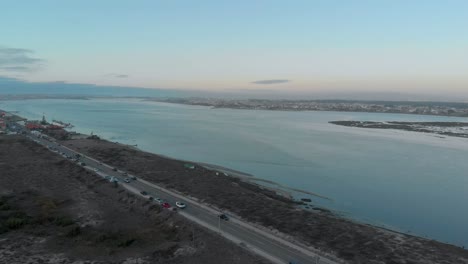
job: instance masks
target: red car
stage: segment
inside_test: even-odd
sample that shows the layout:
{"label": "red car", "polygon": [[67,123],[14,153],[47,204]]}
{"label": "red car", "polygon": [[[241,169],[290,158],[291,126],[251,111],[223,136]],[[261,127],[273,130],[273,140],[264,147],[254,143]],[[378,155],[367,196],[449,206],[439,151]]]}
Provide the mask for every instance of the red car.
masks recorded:
{"label": "red car", "polygon": [[171,206],[169,203],[165,202],[163,204],[162,202],[162,207],[165,208],[170,208]]}

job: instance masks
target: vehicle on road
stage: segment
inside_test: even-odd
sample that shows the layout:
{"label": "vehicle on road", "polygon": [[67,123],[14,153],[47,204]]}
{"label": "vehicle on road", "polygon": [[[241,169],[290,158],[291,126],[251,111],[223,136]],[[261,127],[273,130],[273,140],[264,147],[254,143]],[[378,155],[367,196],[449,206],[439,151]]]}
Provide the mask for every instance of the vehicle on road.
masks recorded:
{"label": "vehicle on road", "polygon": [[126,183],[130,183],[130,179],[129,178],[125,178],[124,181]]}
{"label": "vehicle on road", "polygon": [[175,204],[177,207],[182,209],[186,207],[186,206],[187,205],[182,202],[177,201]]}
{"label": "vehicle on road", "polygon": [[223,220],[225,221],[229,221],[229,217],[228,216],[224,214],[220,214],[218,217]]}
{"label": "vehicle on road", "polygon": [[145,191],[141,191],[140,194],[145,195],[145,196],[149,194]]}
{"label": "vehicle on road", "polygon": [[126,172],[121,173],[125,176],[128,176],[128,173]]}
{"label": "vehicle on road", "polygon": [[148,199],[151,201],[153,201],[155,199],[151,196],[150,195]]}
{"label": "vehicle on road", "polygon": [[92,169],[95,171],[93,172],[98,172],[100,170],[96,168]]}
{"label": "vehicle on road", "polygon": [[130,179],[135,180],[137,180],[137,177],[135,176],[130,176]]}
{"label": "vehicle on road", "polygon": [[82,162],[79,164],[82,166],[86,166],[86,163]]}
{"label": "vehicle on road", "polygon": [[117,168],[114,167],[112,170],[115,171],[117,171]]}
{"label": "vehicle on road", "polygon": [[165,202],[163,204],[162,202],[162,207],[165,208],[171,208],[171,205],[169,203]]}
{"label": "vehicle on road", "polygon": [[159,198],[155,198],[155,201],[161,204],[165,203],[164,202],[163,200]]}
{"label": "vehicle on road", "polygon": [[119,182],[119,179],[113,176],[112,176],[110,181],[113,182]]}

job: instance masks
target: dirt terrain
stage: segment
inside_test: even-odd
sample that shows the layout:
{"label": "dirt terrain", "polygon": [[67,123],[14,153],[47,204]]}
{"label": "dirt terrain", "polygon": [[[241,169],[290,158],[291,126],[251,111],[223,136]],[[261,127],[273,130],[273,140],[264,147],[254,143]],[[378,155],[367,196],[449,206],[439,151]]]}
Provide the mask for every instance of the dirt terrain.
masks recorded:
{"label": "dirt terrain", "polygon": [[251,254],[239,246],[189,222],[177,214],[150,203],[127,192],[121,187],[115,186],[65,159],[20,136],[0,136],[0,263],[182,263],[266,263],[265,261]]}
{"label": "dirt terrain", "polygon": [[133,148],[102,140],[85,140],[76,140],[62,141],[63,144],[127,171],[152,182],[168,187],[239,216],[246,220],[281,232],[324,251],[332,253],[352,263],[378,264],[405,264],[425,264],[436,263],[457,264],[468,263],[468,251],[458,247],[357,223],[341,218],[326,211],[309,211],[298,209],[295,202],[255,185],[245,182],[233,177],[227,177],[220,173],[218,177],[215,172],[200,166],[190,169],[184,161],[180,161],[137,150]]}

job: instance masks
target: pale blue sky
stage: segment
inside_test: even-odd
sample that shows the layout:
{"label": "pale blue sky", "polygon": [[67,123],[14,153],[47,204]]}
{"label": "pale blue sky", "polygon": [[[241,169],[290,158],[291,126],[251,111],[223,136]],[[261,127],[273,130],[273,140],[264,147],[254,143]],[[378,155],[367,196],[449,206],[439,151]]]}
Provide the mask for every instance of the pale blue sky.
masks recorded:
{"label": "pale blue sky", "polygon": [[[223,90],[246,89],[272,89],[298,91],[384,91],[434,93],[443,92],[464,93],[468,88],[468,1],[412,0],[400,1],[396,0],[340,1],[336,0],[280,1],[271,0],[205,1],[172,0],[124,1],[58,1],[4,1],[0,0],[0,75],[19,78],[31,81],[55,81],[162,88]],[[277,82],[252,82],[260,80],[284,80]]]}

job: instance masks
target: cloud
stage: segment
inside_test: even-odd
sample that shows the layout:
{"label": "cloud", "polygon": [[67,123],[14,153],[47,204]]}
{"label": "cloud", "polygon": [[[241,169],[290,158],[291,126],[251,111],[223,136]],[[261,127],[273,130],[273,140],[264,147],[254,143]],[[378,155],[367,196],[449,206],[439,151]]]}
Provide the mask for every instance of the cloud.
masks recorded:
{"label": "cloud", "polygon": [[256,84],[267,85],[278,84],[290,82],[290,80],[280,79],[272,79],[268,80],[263,80],[253,81],[252,83]]}
{"label": "cloud", "polygon": [[126,74],[121,74],[109,73],[111,74],[106,74],[106,76],[117,78],[127,78],[130,76]]}
{"label": "cloud", "polygon": [[0,46],[0,71],[9,72],[30,72],[38,70],[42,65],[45,60],[37,58],[31,56],[34,52],[28,49],[14,48],[9,48]]}

